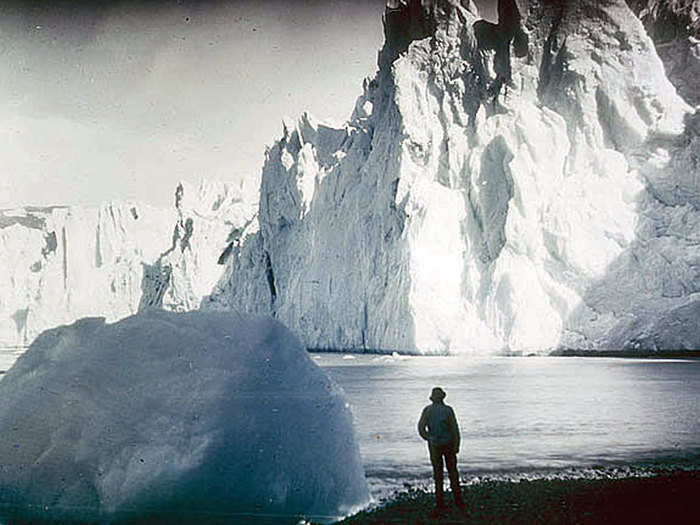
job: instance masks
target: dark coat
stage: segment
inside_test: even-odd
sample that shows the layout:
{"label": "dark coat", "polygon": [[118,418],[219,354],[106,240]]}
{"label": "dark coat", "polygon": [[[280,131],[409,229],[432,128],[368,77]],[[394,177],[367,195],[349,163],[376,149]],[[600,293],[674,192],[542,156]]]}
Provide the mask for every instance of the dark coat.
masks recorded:
{"label": "dark coat", "polygon": [[453,409],[441,401],[435,401],[430,405],[426,406],[423,410],[418,425],[418,431],[422,438],[428,441],[431,445],[438,446],[443,446],[452,443],[454,446],[455,453],[459,451],[460,441],[460,434],[458,424]]}

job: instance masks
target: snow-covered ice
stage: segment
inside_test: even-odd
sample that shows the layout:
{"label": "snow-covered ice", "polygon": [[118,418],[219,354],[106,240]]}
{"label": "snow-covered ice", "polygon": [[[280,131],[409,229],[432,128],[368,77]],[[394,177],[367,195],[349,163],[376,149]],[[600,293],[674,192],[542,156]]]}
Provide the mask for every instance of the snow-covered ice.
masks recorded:
{"label": "snow-covered ice", "polygon": [[102,318],[89,318],[43,332],[0,382],[0,513],[36,520],[102,522],[149,519],[157,515],[178,523],[205,521],[208,516],[238,524],[254,517],[268,517],[274,522],[303,514],[324,522],[368,501],[368,493],[349,410],[342,390],[322,372],[288,329],[272,319],[213,312],[174,313],[161,310],[148,310],[109,325]]}

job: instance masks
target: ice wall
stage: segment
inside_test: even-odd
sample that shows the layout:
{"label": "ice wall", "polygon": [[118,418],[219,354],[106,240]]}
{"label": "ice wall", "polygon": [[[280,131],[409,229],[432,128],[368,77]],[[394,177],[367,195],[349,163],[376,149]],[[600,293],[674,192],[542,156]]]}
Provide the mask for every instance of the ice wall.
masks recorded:
{"label": "ice wall", "polygon": [[2,211],[0,217],[0,248],[3,254],[0,275],[0,341],[4,344],[26,345],[43,330],[84,316],[101,314],[112,320],[134,313],[138,308],[143,282],[143,263],[156,260],[170,234],[174,220],[172,211],[125,203],[112,203],[93,208],[75,207],[29,208]]}
{"label": "ice wall", "polygon": [[699,84],[700,74],[700,0],[627,0],[628,4],[641,19],[654,42],[658,53],[664,64],[667,75],[682,97],[692,105],[700,105],[700,88]]}
{"label": "ice wall", "polygon": [[0,521],[31,523],[269,523],[296,523],[302,515],[325,524],[368,502],[368,491],[347,403],[340,388],[323,373],[291,332],[273,319],[226,313],[198,312],[178,313],[151,309],[109,325],[102,319],[85,319],[43,332],[0,382]]}
{"label": "ice wall", "polygon": [[257,202],[244,194],[242,187],[215,181],[201,182],[197,188],[182,184],[176,188],[174,205],[175,217],[172,234],[161,239],[161,246],[170,241],[166,248],[152,265],[145,265],[144,291],[140,300],[140,308],[154,306],[177,311],[187,311],[199,308],[202,300],[211,290],[224,272],[225,266],[232,250],[239,242],[242,234],[254,220],[257,209]]}
{"label": "ice wall", "polygon": [[454,0],[390,2],[385,15],[386,42],[380,53],[378,76],[366,82],[352,118],[343,128],[333,128],[305,115],[296,123],[285,123],[283,137],[267,151],[261,187],[259,221],[232,254],[228,270],[205,305],[271,313],[301,335],[306,346],[321,348],[404,350],[416,352],[544,352],[563,347],[592,349],[700,347],[700,326],[692,314],[700,298],[700,204],[698,120],[665,76],[663,66],[642,25],[623,1],[504,3],[511,14],[498,24],[480,25],[472,5]]}
{"label": "ice wall", "polygon": [[160,209],[133,203],[110,203],[95,207],[24,208],[0,211],[0,345],[27,345],[40,331],[86,316],[101,315],[112,321],[134,313],[144,306],[155,305],[174,310],[198,309],[202,297],[209,292],[224,271],[227,249],[254,215],[256,203],[244,198],[239,188],[212,181],[195,186],[185,184],[178,187],[172,209]]}

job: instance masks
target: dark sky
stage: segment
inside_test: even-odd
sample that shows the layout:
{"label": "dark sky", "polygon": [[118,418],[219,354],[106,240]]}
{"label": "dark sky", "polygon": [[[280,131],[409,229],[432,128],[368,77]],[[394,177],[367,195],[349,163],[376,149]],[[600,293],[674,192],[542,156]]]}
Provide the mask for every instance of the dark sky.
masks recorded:
{"label": "dark sky", "polygon": [[351,112],[364,77],[375,74],[377,52],[383,40],[381,20],[385,0],[353,0],[189,2],[64,2],[38,1],[0,4],[0,143],[0,208],[32,204],[91,204],[110,199],[136,200],[159,205],[169,204],[177,181],[205,178],[252,181],[251,192],[262,165],[264,148],[280,136],[282,117],[297,118],[305,109],[320,119],[343,123]]}

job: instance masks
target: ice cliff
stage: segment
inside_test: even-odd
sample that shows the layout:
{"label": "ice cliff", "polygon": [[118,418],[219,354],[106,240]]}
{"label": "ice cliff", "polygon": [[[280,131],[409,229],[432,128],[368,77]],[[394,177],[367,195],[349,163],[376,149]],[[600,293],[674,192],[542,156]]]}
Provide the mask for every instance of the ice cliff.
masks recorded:
{"label": "ice cliff", "polygon": [[664,64],[668,77],[685,100],[694,105],[700,104],[700,90],[698,86],[700,75],[700,0],[628,0],[628,4],[641,19],[654,42],[658,53]]}
{"label": "ice cliff", "polygon": [[295,523],[302,514],[318,523],[330,522],[369,500],[348,404],[340,388],[325,375],[290,331],[270,318],[254,318],[231,313],[195,312],[179,313],[150,309],[112,324],[94,318],[44,331],[0,382],[0,521],[7,523],[175,523],[186,524]]}
{"label": "ice cliff", "polygon": [[156,305],[173,310],[188,310],[198,308],[202,297],[209,293],[223,271],[228,249],[255,214],[255,203],[243,197],[239,188],[224,183],[208,182],[195,187],[183,183],[177,187],[173,209],[162,209],[131,203],[110,203],[95,207],[24,208],[0,211],[0,250],[2,257],[0,276],[0,345],[27,345],[40,331],[87,316],[103,316],[112,321],[134,313],[143,307]]}
{"label": "ice cliff", "polygon": [[455,0],[390,0],[384,16],[385,44],[379,55],[377,77],[367,80],[350,121],[340,129],[325,125],[304,114],[298,122],[285,122],[282,138],[267,151],[262,178],[258,219],[231,250],[226,273],[203,305],[273,314],[300,335],[307,346],[317,348],[402,350],[422,353],[463,352],[544,352],[560,348],[601,349],[671,349],[700,347],[700,118],[676,92],[643,25],[623,0],[500,2],[498,24],[481,21],[472,3]]}

